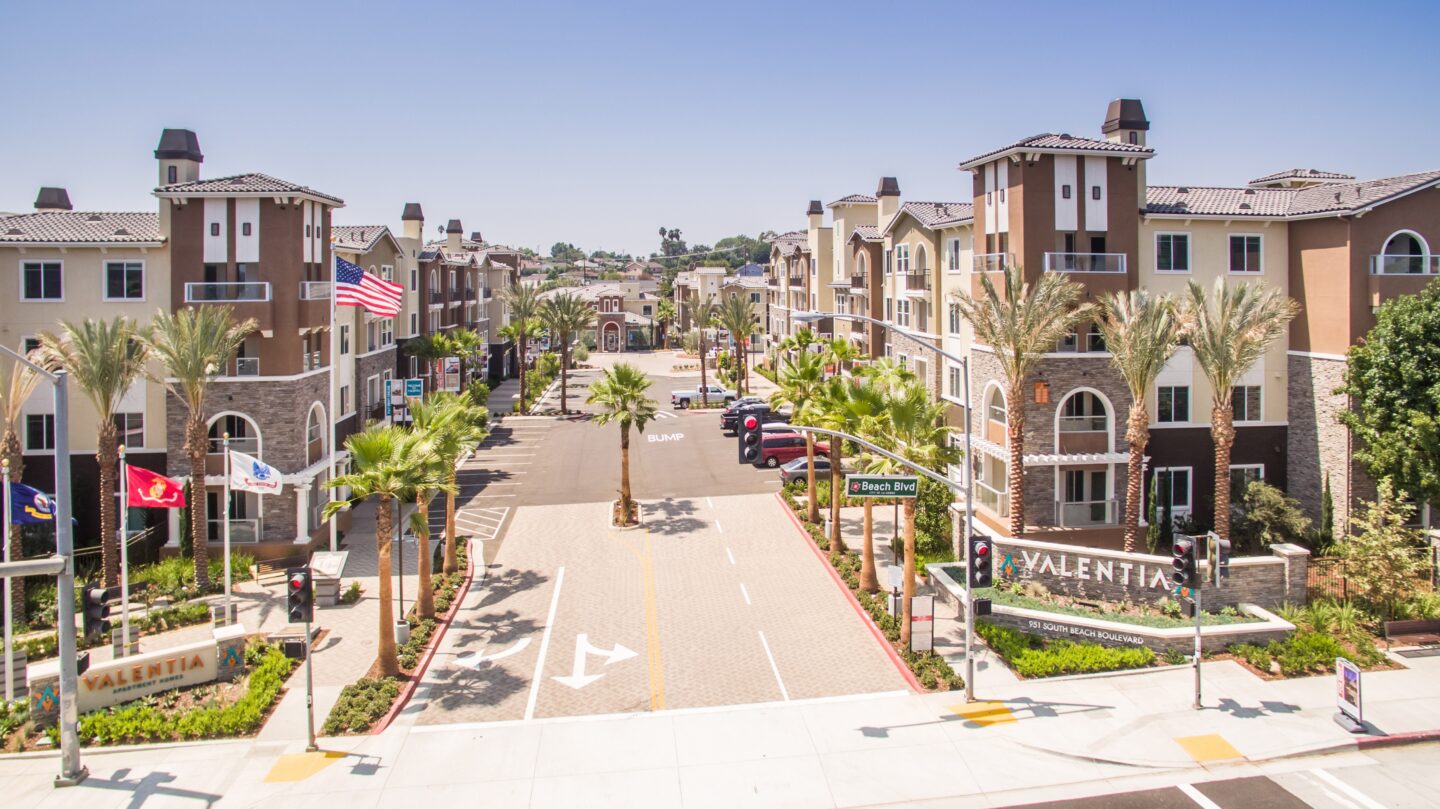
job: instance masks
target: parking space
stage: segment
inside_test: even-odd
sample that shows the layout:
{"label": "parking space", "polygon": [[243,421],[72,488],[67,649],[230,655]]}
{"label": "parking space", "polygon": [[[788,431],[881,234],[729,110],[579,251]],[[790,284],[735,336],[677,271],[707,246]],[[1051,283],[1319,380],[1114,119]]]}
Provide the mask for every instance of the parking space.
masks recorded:
{"label": "parking space", "polygon": [[[654,420],[644,435],[632,434],[630,460],[634,495],[645,505],[644,527],[625,531],[608,528],[608,509],[618,487],[619,428],[580,421],[510,420],[462,468],[460,514],[497,538],[485,543],[486,578],[468,595],[415,699],[418,723],[435,724],[600,714],[792,700],[904,689],[904,679],[777,502],[778,473],[738,464],[734,437],[720,434],[718,412],[687,411]],[[668,392],[672,379],[661,378],[652,390]]]}

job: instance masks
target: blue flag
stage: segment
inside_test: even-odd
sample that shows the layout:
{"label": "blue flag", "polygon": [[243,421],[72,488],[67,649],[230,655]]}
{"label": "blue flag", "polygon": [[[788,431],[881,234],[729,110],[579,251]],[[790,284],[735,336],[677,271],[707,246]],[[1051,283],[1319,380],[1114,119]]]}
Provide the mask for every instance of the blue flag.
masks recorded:
{"label": "blue flag", "polygon": [[18,483],[10,483],[10,503],[12,524],[20,525],[54,523],[54,503],[50,496],[32,487]]}

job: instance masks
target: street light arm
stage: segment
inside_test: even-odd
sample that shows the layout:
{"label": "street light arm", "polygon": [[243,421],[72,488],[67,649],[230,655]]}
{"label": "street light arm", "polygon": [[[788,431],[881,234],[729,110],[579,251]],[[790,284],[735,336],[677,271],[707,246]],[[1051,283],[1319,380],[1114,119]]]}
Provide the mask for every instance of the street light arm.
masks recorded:
{"label": "street light arm", "polygon": [[868,323],[878,325],[914,340],[922,346],[951,361],[955,362],[968,369],[968,362],[967,358],[955,355],[925,341],[933,338],[922,335],[889,322],[868,316],[848,313],[805,313],[794,317],[802,322],[813,322],[827,317],[834,319]]}
{"label": "street light arm", "polygon": [[858,436],[838,431],[821,428],[783,423],[769,423],[762,425],[762,431],[777,432],[795,432],[819,434],[849,440],[877,454],[899,463],[936,482],[946,486],[956,492],[960,492],[964,489],[949,479],[886,450]]}
{"label": "street light arm", "polygon": [[55,373],[43,367],[32,362],[25,357],[13,350],[0,344],[0,351],[40,374],[48,380],[54,382],[57,378]]}

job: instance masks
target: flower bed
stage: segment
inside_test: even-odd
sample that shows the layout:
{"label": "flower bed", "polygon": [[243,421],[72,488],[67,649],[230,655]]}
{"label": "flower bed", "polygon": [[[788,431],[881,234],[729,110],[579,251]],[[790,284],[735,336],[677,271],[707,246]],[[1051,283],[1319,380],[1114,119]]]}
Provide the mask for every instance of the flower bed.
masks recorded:
{"label": "flower bed", "polygon": [[800,507],[792,495],[782,490],[782,497],[806,532],[821,550],[828,552],[828,559],[857,602],[869,615],[876,626],[914,675],[922,687],[931,690],[947,691],[963,688],[963,678],[940,656],[931,652],[914,652],[900,644],[901,630],[900,619],[887,613],[885,597],[871,594],[859,589],[859,575],[861,560],[857,555],[831,552],[829,540],[818,527],[805,521]]}
{"label": "flower bed", "polygon": [[1026,678],[1104,672],[1149,667],[1156,659],[1154,652],[1147,648],[1114,648],[1092,643],[1076,643],[1061,639],[1053,640],[980,620],[976,625],[977,634],[998,654],[1006,661],[1018,676]]}
{"label": "flower bed", "polygon": [[1297,631],[1289,638],[1264,644],[1245,643],[1232,645],[1226,650],[1231,657],[1265,679],[1280,679],[1334,673],[1336,657],[1345,657],[1366,670],[1382,670],[1396,667],[1379,648],[1374,637],[1365,626],[1366,618],[1357,607],[1320,601],[1306,607],[1283,607],[1279,613],[1296,625]]}

